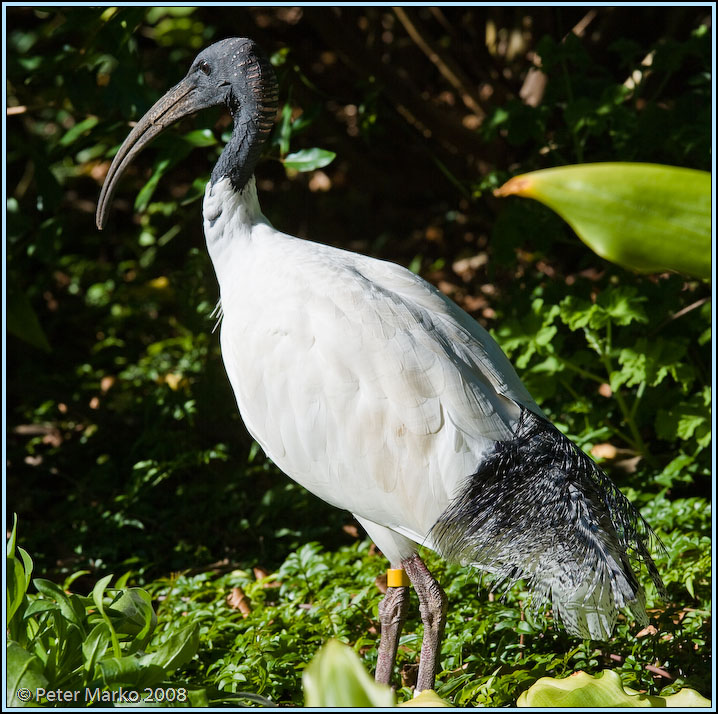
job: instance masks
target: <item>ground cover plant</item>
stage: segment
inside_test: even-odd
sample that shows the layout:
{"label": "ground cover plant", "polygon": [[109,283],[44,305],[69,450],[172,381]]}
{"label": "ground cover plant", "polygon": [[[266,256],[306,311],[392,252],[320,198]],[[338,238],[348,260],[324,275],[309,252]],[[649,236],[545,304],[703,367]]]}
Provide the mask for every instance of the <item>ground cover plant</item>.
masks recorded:
{"label": "ground cover plant", "polygon": [[[269,154],[258,169],[260,197],[269,219],[284,231],[410,265],[492,330],[539,404],[558,427],[602,464],[656,531],[664,546],[653,551],[670,597],[663,603],[648,589],[649,628],[639,633],[623,618],[609,643],[580,642],[567,637],[548,612],[534,612],[520,586],[500,597],[479,586],[480,576],[424,554],[451,601],[436,691],[457,706],[510,705],[539,677],[614,669],[627,687],[657,695],[690,686],[711,697],[711,374],[710,285],[678,274],[638,275],[596,257],[554,213],[535,202],[494,198],[492,191],[513,175],[551,166],[601,161],[647,162],[710,169],[710,65],[712,40],[708,8],[273,8],[8,8],[7,225],[7,515],[19,514],[13,561],[24,564],[11,639],[38,661],[33,670],[48,681],[116,684],[79,643],[91,632],[117,656],[100,607],[111,608],[115,595],[137,587],[157,618],[151,629],[118,638],[119,656],[148,656],[157,683],[193,691],[194,703],[260,704],[302,704],[301,674],[323,643],[333,637],[351,645],[370,670],[375,663],[381,576],[386,564],[348,515],[330,508],[282,476],[251,440],[239,419],[221,362],[212,313],[218,292],[202,237],[200,196],[230,125],[218,109],[188,120],[146,151],[120,187],[108,231],[94,230],[94,201],[114,150],[143,111],[181,76],[198,49],[226,35],[252,36],[271,54],[280,80],[281,109]],[[413,609],[398,653],[404,684],[398,699],[408,699],[422,631]],[[179,658],[166,643],[192,640]],[[17,545],[33,562],[32,577]]]}

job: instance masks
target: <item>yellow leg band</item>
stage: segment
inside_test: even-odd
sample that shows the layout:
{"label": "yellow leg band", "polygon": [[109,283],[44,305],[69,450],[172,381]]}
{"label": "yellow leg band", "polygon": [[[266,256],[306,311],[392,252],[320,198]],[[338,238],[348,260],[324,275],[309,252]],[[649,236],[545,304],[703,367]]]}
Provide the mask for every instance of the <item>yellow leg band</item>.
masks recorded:
{"label": "yellow leg band", "polygon": [[396,569],[389,568],[387,571],[387,587],[401,587],[410,585],[410,581],[405,570],[400,568]]}

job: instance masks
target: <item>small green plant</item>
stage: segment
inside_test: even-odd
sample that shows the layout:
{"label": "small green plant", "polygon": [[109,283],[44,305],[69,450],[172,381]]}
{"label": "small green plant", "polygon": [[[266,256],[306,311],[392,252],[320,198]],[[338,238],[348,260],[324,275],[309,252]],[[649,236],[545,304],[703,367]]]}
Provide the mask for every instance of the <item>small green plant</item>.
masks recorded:
{"label": "small green plant", "polygon": [[32,582],[40,595],[28,595],[33,567],[32,559],[24,549],[16,547],[17,519],[7,546],[7,664],[7,706],[65,705],[86,706],[111,703],[199,706],[206,703],[206,692],[189,687],[168,675],[195,657],[199,644],[198,629],[196,623],[184,622],[158,639],[154,637],[157,621],[149,595],[143,589],[126,587],[123,577],[110,589],[111,574],[99,580],[88,597],[66,593],[72,578],[63,586],[36,577]]}

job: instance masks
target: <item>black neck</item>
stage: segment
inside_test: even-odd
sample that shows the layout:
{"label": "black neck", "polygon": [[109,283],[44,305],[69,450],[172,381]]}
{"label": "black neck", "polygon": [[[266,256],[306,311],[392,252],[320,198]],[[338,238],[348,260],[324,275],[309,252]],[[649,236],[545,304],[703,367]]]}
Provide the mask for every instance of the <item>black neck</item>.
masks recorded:
{"label": "black neck", "polygon": [[241,191],[246,185],[253,173],[273,124],[277,108],[277,82],[271,65],[264,56],[249,56],[241,77],[230,87],[227,104],[234,121],[234,125],[232,135],[211,174],[212,185],[225,177],[229,178],[235,191]]}

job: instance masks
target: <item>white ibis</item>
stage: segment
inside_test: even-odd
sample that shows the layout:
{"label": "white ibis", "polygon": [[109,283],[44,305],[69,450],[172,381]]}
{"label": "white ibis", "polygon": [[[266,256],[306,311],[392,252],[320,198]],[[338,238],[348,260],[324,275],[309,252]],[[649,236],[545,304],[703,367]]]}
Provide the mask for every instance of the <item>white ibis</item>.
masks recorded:
{"label": "white ibis", "polygon": [[424,631],[416,690],[433,688],[447,607],[446,596],[417,553],[418,546],[429,547],[444,557],[486,571],[505,587],[525,578],[538,603],[549,601],[571,635],[596,639],[609,638],[619,610],[627,607],[640,625],[646,624],[644,593],[633,567],[644,563],[660,593],[663,586],[644,542],[652,534],[645,521],[597,465],[547,421],[496,342],[482,327],[434,287],[401,266],[279,233],[261,213],[253,173],[277,110],[277,85],[271,66],[257,45],[247,38],[218,41],[198,55],[184,79],[163,96],[134,127],[112,162],[98,203],[97,226],[104,228],[113,191],[130,161],[153,138],[176,120],[209,106],[225,105],[234,119],[233,132],[207,184],[203,207],[206,241],[219,284],[222,309],[221,351],[244,424],[272,461],[289,476],[330,504],[352,512],[391,563],[389,589],[379,608],[381,631],[376,679],[389,684],[401,628],[407,612],[409,581],[417,592]]}

